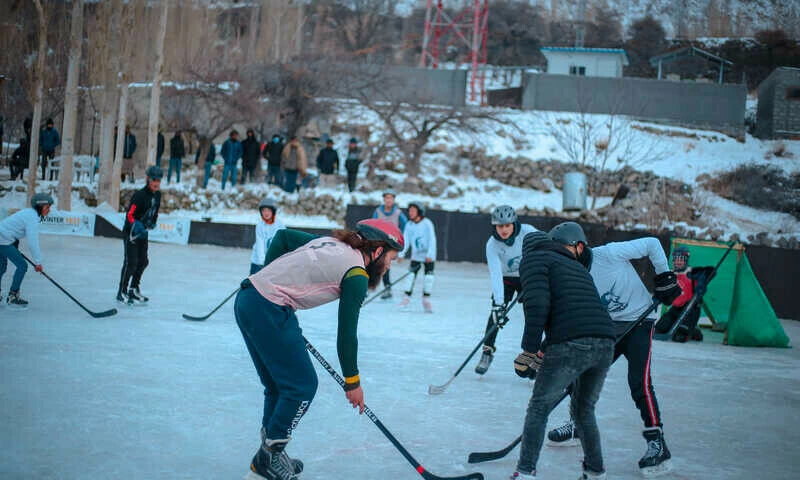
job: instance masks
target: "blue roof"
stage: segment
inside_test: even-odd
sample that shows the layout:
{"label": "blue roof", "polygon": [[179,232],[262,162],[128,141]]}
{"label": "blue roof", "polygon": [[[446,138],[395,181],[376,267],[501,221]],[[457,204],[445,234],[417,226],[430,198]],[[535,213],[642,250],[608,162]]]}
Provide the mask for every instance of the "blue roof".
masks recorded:
{"label": "blue roof", "polygon": [[620,54],[624,56],[626,60],[629,60],[626,52],[624,49],[612,48],[596,48],[574,47],[541,47],[540,51],[544,52],[548,51],[557,52],[592,53]]}

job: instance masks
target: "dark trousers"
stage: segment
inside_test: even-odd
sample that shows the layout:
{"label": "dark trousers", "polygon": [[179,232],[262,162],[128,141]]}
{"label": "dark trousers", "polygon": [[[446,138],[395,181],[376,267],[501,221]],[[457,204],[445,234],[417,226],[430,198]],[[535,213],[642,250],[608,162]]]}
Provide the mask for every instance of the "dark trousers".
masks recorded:
{"label": "dark trousers", "polygon": [[176,182],[180,184],[180,178],[182,163],[182,158],[172,157],[169,160],[169,166],[167,178],[167,183],[171,182],[172,174],[174,170],[176,174]]}
{"label": "dark trousers", "polygon": [[129,239],[131,229],[127,228],[122,231],[125,236],[124,240],[124,257],[118,293],[127,293],[129,288],[139,288],[141,278],[144,271],[149,264],[148,253],[148,242],[147,238],[139,238],[132,242]]}
{"label": "dark trousers", "polygon": [[390,270],[387,270],[385,274],[384,274],[382,278],[384,287],[388,287],[391,285],[390,274]]}
{"label": "dark trousers", "polygon": [[[46,180],[45,176],[46,174],[46,170],[47,164],[49,159],[53,159],[55,155],[55,152],[42,152],[40,165],[42,176],[42,180]],[[53,180],[54,172],[51,172],[50,176],[50,180]]]}
{"label": "dark trousers", "polygon": [[[513,299],[515,292],[518,296],[522,289],[521,282],[519,277],[504,277],[503,279],[504,293],[503,304],[507,304]],[[494,352],[496,339],[499,329],[495,329],[493,333],[484,341],[484,346],[490,347]],[[491,314],[490,313],[485,330],[485,336],[495,324]],[[492,298],[493,302],[497,302],[497,299]]]}
{"label": "dark trousers", "polygon": [[10,167],[10,180],[14,180],[18,177],[22,180],[24,177],[24,171],[27,166],[26,165],[20,166],[15,165],[12,160]]}
{"label": "dark trousers", "polygon": [[298,173],[298,170],[283,170],[283,179],[284,183],[283,187],[286,192],[291,193],[295,191]]}
{"label": "dark trousers", "polygon": [[244,167],[243,165],[241,179],[241,184],[247,183],[248,179],[251,183],[254,181],[254,177],[256,166],[250,166]]}
{"label": "dark trousers", "polygon": [[666,334],[673,326],[680,316],[685,311],[686,306],[678,307],[672,306],[662,317],[659,321],[656,327],[656,338],[659,340],[672,340],[678,342],[686,342],[692,335],[699,321],[701,310],[701,302],[698,302],[686,316],[681,324],[673,333],[672,338],[667,338]]}
{"label": "dark trousers", "polygon": [[600,438],[595,416],[595,407],[613,358],[613,340],[608,338],[582,337],[568,341],[547,346],[544,353],[544,361],[537,374],[533,392],[527,410],[522,438],[518,470],[527,473],[535,470],[543,442],[548,416],[559,400],[565,389],[574,383],[573,398],[575,398],[575,421],[581,433],[580,438],[584,454],[584,468],[598,473],[604,471]]}
{"label": "dark trousers", "polygon": [[347,174],[347,180],[348,184],[349,192],[352,192],[356,190],[356,185],[357,171],[348,171]]}
{"label": "dark trousers", "polygon": [[248,274],[252,275],[264,268],[264,265],[260,265],[252,263],[250,265],[250,273]]}
{"label": "dark trousers", "polygon": [[27,263],[18,249],[18,242],[8,245],[0,245],[0,281],[7,270],[8,261],[15,265],[16,269],[12,281],[10,291],[13,292],[19,292],[20,287],[28,267]]}
{"label": "dark trousers", "polygon": [[242,290],[237,294],[234,308],[236,320],[264,390],[264,401],[262,423],[268,439],[288,439],[312,402],[318,386],[318,379],[306,349],[297,318],[291,308],[274,304],[265,298],[254,288],[246,286],[250,281],[244,281]]}
{"label": "dark trousers", "polygon": [[266,180],[268,184],[281,185],[282,187],[283,183],[282,174],[280,165],[268,164],[268,168]]}

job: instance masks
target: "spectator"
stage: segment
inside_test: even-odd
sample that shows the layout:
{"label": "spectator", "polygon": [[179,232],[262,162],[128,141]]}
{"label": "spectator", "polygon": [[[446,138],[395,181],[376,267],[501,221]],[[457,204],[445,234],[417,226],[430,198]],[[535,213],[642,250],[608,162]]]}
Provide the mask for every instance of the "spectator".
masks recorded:
{"label": "spectator", "polygon": [[254,132],[252,129],[248,129],[246,135],[246,139],[241,142],[242,152],[242,170],[241,183],[245,184],[248,178],[248,176],[251,183],[254,177],[254,173],[257,167],[261,155],[260,148],[260,143],[256,140]]}
{"label": "spectator", "polygon": [[284,190],[289,193],[294,193],[299,173],[301,178],[306,176],[307,159],[306,154],[297,136],[292,136],[289,142],[283,150],[281,167],[283,171],[284,181]]}
{"label": "spectator", "polygon": [[[42,180],[45,180],[45,173],[47,165],[49,159],[53,159],[55,156],[55,150],[60,144],[60,137],[58,131],[54,127],[54,123],[51,117],[46,120],[46,128],[41,131],[39,141],[39,146],[41,150],[41,159],[40,166],[42,173]],[[50,179],[53,180],[53,172],[51,172]]]}
{"label": "spectator", "polygon": [[345,163],[345,167],[347,171],[347,176],[349,192],[352,192],[356,190],[356,180],[359,166],[362,161],[360,158],[360,149],[357,145],[357,139],[353,137],[350,141],[348,148],[348,152]]}
{"label": "spectator", "polygon": [[232,130],[227,140],[223,144],[221,150],[221,155],[224,161],[224,166],[222,176],[222,189],[224,190],[227,178],[230,177],[231,181],[231,187],[235,186],[236,180],[237,161],[242,157],[242,146],[238,139],[239,135],[236,130]]}
{"label": "spectator", "polygon": [[[125,182],[126,176],[129,176],[130,181],[134,183],[133,166],[133,155],[136,150],[136,137],[131,133],[130,126],[126,125],[125,128],[125,135],[123,145],[123,158],[121,180]],[[116,143],[116,135],[117,131],[115,127],[115,133],[114,137]],[[115,152],[116,150],[116,144],[115,146]]]}
{"label": "spectator", "polygon": [[[204,176],[203,189],[207,188],[208,181],[211,175],[211,171],[213,167],[215,161],[216,155],[216,151],[215,147],[213,143],[209,142],[208,149],[204,163]],[[203,148],[198,148],[195,157],[195,164],[198,164],[201,154]]]}
{"label": "spectator", "polygon": [[181,131],[177,130],[170,142],[170,156],[168,173],[166,182],[171,183],[171,176],[174,169],[176,172],[176,179],[177,183],[180,183],[180,175],[182,164],[182,160],[185,155],[185,143],[181,136]]}
{"label": "spectator", "polygon": [[157,136],[157,153],[155,163],[155,165],[161,168],[162,159],[165,149],[165,139],[163,135],[160,125]]}
{"label": "spectator", "polygon": [[268,160],[268,172],[266,178],[267,184],[282,185],[283,182],[281,168],[282,152],[284,145],[280,135],[275,134],[270,142],[264,147],[263,156]]}
{"label": "spectator", "polygon": [[339,158],[337,153],[333,148],[333,141],[329,138],[326,142],[325,148],[321,149],[317,157],[316,162],[320,177],[320,182],[321,186],[325,186],[334,187],[336,183],[336,175],[339,169]]}
{"label": "spectator", "polygon": [[24,137],[20,139],[18,148],[13,152],[10,165],[10,180],[15,180],[18,176],[21,181],[24,177],[24,170],[27,168],[29,160],[29,139]]}

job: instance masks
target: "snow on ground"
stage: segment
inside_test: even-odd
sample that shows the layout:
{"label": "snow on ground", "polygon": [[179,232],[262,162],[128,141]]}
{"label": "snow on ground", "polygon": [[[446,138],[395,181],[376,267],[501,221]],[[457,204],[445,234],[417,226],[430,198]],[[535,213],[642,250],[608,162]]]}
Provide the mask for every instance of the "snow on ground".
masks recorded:
{"label": "snow on ground", "polygon": [[[148,307],[122,308],[114,318],[90,319],[42,277],[30,271],[21,289],[32,305],[24,313],[0,308],[0,478],[40,478],[231,479],[243,477],[259,442],[262,390],[235,323],[230,302],[205,323],[183,321],[181,313],[204,314],[236,288],[249,269],[249,250],[208,246],[150,245],[150,265],[141,286],[152,299]],[[482,471],[488,480],[504,479],[514,470],[518,449],[500,461],[472,466],[465,463],[469,451],[498,449],[519,435],[531,386],[511,372],[522,330],[521,310],[512,311],[512,320],[499,336],[497,358],[483,379],[472,373],[475,358],[442,396],[427,396],[428,383],[443,384],[482,336],[489,305],[489,286],[485,265],[439,263],[433,315],[423,314],[417,297],[411,313],[397,313],[393,303],[374,302],[364,308],[359,327],[360,367],[367,403],[383,423],[424,466],[439,476]],[[719,334],[709,333],[705,344],[655,343],[653,355],[653,378],[676,471],[669,479],[794,479],[800,464],[795,447],[800,441],[794,419],[800,406],[800,352],[796,349],[750,349],[721,346]],[[337,384],[319,367],[319,393],[289,446],[289,453],[305,461],[304,479],[415,479],[420,477],[366,417],[352,412]],[[122,259],[122,245],[115,239],[42,236],[46,271],[93,309],[111,308]],[[640,420],[628,392],[625,363],[621,361],[610,372],[597,409],[609,477],[620,480],[640,479],[636,463],[645,450]],[[337,369],[335,303],[298,314],[305,335]],[[539,465],[541,479],[575,479],[579,473],[579,450],[544,447]],[[791,338],[800,336],[800,325],[791,321],[783,322]],[[564,404],[551,417],[551,427],[567,416]],[[407,267],[394,268],[395,279]]]}

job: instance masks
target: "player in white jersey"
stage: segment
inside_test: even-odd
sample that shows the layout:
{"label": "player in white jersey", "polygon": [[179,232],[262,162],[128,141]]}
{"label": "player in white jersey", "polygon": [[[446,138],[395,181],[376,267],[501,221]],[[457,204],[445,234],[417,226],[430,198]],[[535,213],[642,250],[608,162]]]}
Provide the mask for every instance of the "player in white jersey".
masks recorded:
{"label": "player in white jersey", "polygon": [[[524,237],[528,234],[538,230],[529,224],[520,224],[515,210],[510,205],[501,205],[494,209],[491,216],[492,234],[486,244],[485,250],[490,276],[492,295],[492,309],[486,325],[485,336],[496,325],[502,322],[506,307],[515,294],[519,295],[521,291],[521,285],[519,275],[519,267],[522,255],[522,246]],[[492,363],[498,329],[495,329],[493,333],[485,339],[481,358],[475,368],[476,373],[483,375]]]}
{"label": "player in white jersey", "polygon": [[[412,274],[408,278],[405,290],[405,295],[399,306],[403,309],[408,307],[416,278],[419,271],[424,263],[424,277],[422,301],[425,312],[432,313],[432,306],[429,299],[434,283],[434,268],[436,257],[437,241],[433,223],[425,215],[425,206],[418,202],[411,202],[408,208],[408,216],[410,221],[406,224],[403,235],[406,240],[406,245],[403,254],[411,259],[410,268]],[[398,255],[398,262],[402,258]]]}
{"label": "player in white jersey", "polygon": [[250,275],[254,274],[264,267],[267,252],[273,238],[278,231],[287,228],[281,221],[276,219],[277,202],[270,198],[266,198],[259,203],[258,207],[261,221],[257,224],[255,229],[256,237],[251,256],[251,260]]}

